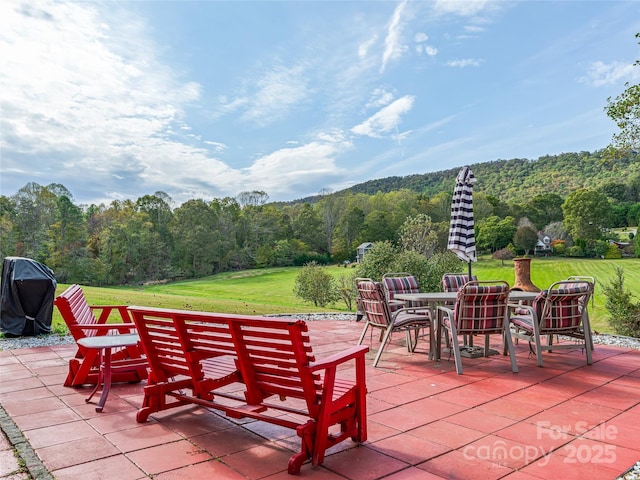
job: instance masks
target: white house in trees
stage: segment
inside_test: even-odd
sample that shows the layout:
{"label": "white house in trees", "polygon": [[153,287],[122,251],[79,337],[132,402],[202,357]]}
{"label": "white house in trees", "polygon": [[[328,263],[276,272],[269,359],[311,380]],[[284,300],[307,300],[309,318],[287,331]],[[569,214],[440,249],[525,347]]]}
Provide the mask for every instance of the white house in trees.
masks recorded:
{"label": "white house in trees", "polygon": [[357,251],[356,262],[359,263],[361,262],[367,252],[373,247],[373,243],[369,242],[365,242],[363,243],[357,247]]}

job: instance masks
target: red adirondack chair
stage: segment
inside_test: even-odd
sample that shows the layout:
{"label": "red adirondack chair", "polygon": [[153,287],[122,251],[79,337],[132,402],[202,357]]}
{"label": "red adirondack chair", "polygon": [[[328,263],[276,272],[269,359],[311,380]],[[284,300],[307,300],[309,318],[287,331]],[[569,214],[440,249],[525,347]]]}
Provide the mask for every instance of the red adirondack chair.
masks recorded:
{"label": "red adirondack chair", "polygon": [[[81,287],[73,284],[57,297],[54,301],[76,342],[82,338],[100,335],[135,333],[135,326],[131,320],[126,306],[117,305],[95,306],[90,306],[87,302]],[[112,382],[138,382],[147,378],[147,359],[142,355],[139,344],[112,352]],[[97,384],[100,366],[99,350],[88,349],[78,345],[78,349],[74,358],[69,361],[69,373],[63,385],[68,386],[77,386],[85,384]],[[120,314],[119,323],[107,323],[111,316],[116,311]],[[99,317],[95,316],[94,311],[100,311]]]}

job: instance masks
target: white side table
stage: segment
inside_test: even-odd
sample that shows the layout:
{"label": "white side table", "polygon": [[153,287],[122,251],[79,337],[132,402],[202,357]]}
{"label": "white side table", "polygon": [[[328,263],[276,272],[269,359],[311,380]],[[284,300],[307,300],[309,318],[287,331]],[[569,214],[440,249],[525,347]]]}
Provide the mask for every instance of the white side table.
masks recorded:
{"label": "white side table", "polygon": [[[110,390],[112,373],[111,358],[111,353],[113,348],[132,346],[138,344],[140,340],[138,334],[118,334],[116,335],[107,335],[87,337],[78,340],[78,344],[86,348],[99,350],[100,371],[98,380],[94,389],[85,401],[89,403],[91,399],[100,388],[101,384],[103,386],[101,396],[96,408],[96,412],[102,412]],[[139,367],[138,365],[126,368],[134,370]]]}

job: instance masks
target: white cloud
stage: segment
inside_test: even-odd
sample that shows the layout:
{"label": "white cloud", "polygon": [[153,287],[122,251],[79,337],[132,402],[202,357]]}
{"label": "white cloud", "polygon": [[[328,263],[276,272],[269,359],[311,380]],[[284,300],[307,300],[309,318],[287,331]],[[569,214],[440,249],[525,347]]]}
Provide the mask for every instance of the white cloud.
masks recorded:
{"label": "white cloud", "polygon": [[356,134],[376,138],[380,138],[385,134],[396,131],[403,115],[411,111],[415,101],[415,97],[407,95],[398,99],[389,105],[381,109],[362,123],[352,128],[351,131]]}
{"label": "white cloud", "polygon": [[423,53],[429,56],[433,56],[437,55],[439,50],[436,47],[427,45],[417,45],[416,47],[416,51],[419,55]]}
{"label": "white cloud", "polygon": [[360,44],[358,48],[358,55],[360,59],[362,59],[366,58],[369,50],[377,41],[378,38],[377,35],[374,35],[366,41]]}
{"label": "white cloud", "polygon": [[327,131],[321,132],[317,134],[317,139],[323,143],[328,143],[338,145],[340,145],[342,149],[348,149],[352,147],[352,146],[344,131],[335,128]]}
{"label": "white cloud", "polygon": [[453,14],[461,16],[471,16],[476,15],[486,9],[491,4],[490,0],[436,0],[434,7],[435,11],[440,14]]}
{"label": "white cloud", "polygon": [[394,94],[388,91],[383,88],[376,88],[372,93],[370,98],[365,107],[366,109],[370,109],[374,108],[377,109],[386,105],[392,102],[394,98]]}
{"label": "white cloud", "polygon": [[470,33],[481,33],[485,31],[486,30],[485,28],[478,25],[468,25],[464,27],[464,30]]}
{"label": "white cloud", "polygon": [[293,67],[278,67],[268,72],[256,82],[258,88],[256,92],[250,96],[249,101],[244,103],[250,108],[243,114],[243,119],[254,122],[260,125],[265,125],[274,120],[281,118],[295,105],[303,100],[309,93],[304,69],[300,64]]}
{"label": "white cloud", "polygon": [[350,147],[349,143],[312,142],[299,147],[281,149],[261,158],[246,170],[247,180],[244,190],[264,186],[264,178],[269,178],[269,187],[272,191],[285,192],[290,192],[301,188],[307,191],[317,191],[318,188],[335,181],[346,172],[336,166],[335,159],[341,152]]}
{"label": "white cloud", "polygon": [[228,148],[226,144],[219,142],[205,140],[203,143],[210,146],[214,148],[215,151],[219,153],[224,151]]}
{"label": "white cloud", "polygon": [[403,26],[402,21],[402,16],[408,0],[404,0],[395,9],[390,22],[385,40],[385,49],[383,53],[382,64],[380,70],[382,73],[386,68],[386,66],[389,61],[399,58],[406,50],[406,46],[402,44],[401,35]]}
{"label": "white cloud", "polygon": [[456,60],[448,61],[447,64],[448,66],[455,67],[463,68],[471,66],[474,67],[478,67],[484,61],[481,59],[459,59],[461,60]]}
{"label": "white cloud", "polygon": [[430,38],[424,33],[420,32],[414,36],[414,40],[416,44],[415,49],[416,53],[421,54],[425,54],[429,56],[435,56],[438,52],[438,48],[433,46],[423,44]]}
{"label": "white cloud", "polygon": [[[183,154],[184,170],[189,170],[188,156],[201,154],[170,139],[168,133],[190,129],[182,120],[184,107],[200,98],[200,86],[193,82],[180,82],[173,72],[157,61],[153,45],[147,38],[141,24],[131,15],[121,19],[115,10],[107,20],[94,3],[52,3],[43,1],[26,4],[21,7],[11,3],[2,3],[0,51],[6,63],[0,73],[0,100],[4,113],[0,121],[3,133],[3,168],[26,162],[32,170],[45,172],[67,169],[71,176],[90,171],[95,180],[120,178],[135,182],[135,177],[145,177],[146,165],[153,165],[159,175],[169,177],[170,168],[163,168],[155,162],[163,149],[178,150]],[[42,158],[48,158],[46,164],[41,163]]]}
{"label": "white cloud", "polygon": [[634,81],[640,79],[640,68],[631,64],[626,64],[619,62],[614,62],[607,64],[600,61],[592,63],[586,75],[580,78],[581,82],[592,85],[597,87],[605,85],[618,83],[622,80]]}
{"label": "white cloud", "polygon": [[[337,170],[330,153],[339,147],[307,148],[306,153],[313,150],[319,167],[310,168],[309,155],[300,156],[299,171],[291,164],[293,157],[277,152],[257,160],[252,168],[244,170],[234,169],[212,156],[228,148],[224,143],[205,140],[202,149],[191,144],[202,138],[183,120],[186,108],[201,98],[201,86],[194,82],[181,81],[178,74],[160,62],[155,46],[149,39],[144,24],[130,12],[123,14],[118,10],[102,11],[99,4],[39,1],[20,7],[5,1],[0,7],[0,53],[5,63],[0,72],[0,97],[3,113],[0,123],[3,133],[2,171],[20,173],[44,184],[53,176],[62,183],[74,182],[81,176],[83,190],[92,190],[90,202],[96,203],[139,196],[145,189],[170,191],[178,203],[193,198],[210,198],[216,195],[234,195],[252,185],[263,190],[271,180],[266,173],[278,179],[268,188],[290,191],[283,177],[292,182],[296,174],[308,179],[319,171]],[[303,100],[307,92],[303,67],[273,69],[256,82],[257,90],[251,94],[225,102],[227,111],[241,110],[246,121],[265,122],[284,114],[292,105]]]}

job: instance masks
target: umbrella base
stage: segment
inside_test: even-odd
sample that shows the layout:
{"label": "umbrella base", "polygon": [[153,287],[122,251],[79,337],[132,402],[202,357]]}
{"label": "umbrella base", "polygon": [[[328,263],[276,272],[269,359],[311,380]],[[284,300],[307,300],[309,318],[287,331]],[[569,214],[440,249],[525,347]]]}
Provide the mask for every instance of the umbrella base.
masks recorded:
{"label": "umbrella base", "polygon": [[[460,353],[462,357],[471,358],[479,358],[485,356],[485,352],[484,347],[480,346],[460,346]],[[490,356],[499,354],[498,350],[490,349],[489,350],[486,356]],[[448,347],[442,350],[445,353],[450,353],[451,350]]]}

